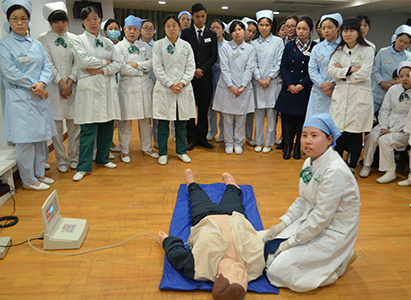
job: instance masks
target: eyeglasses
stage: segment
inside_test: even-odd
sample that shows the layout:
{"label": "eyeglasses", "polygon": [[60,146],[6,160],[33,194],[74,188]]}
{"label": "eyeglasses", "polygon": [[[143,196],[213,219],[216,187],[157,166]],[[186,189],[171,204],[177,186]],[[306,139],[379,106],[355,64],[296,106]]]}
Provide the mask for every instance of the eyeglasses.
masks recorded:
{"label": "eyeglasses", "polygon": [[154,27],[143,27],[141,28],[147,31],[154,31]]}
{"label": "eyeglasses", "polygon": [[19,22],[24,23],[28,23],[29,21],[29,19],[25,17],[24,17],[20,19],[19,19],[15,17],[12,18],[11,19],[10,17],[9,22],[13,23],[17,23]]}

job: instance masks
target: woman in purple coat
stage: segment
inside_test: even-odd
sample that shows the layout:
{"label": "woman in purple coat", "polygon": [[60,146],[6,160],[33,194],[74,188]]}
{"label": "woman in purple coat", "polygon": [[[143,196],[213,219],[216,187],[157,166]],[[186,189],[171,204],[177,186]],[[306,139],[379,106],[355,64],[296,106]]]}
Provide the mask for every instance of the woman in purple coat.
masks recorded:
{"label": "woman in purple coat", "polygon": [[[315,44],[311,39],[310,35],[313,29],[313,23],[311,18],[304,16],[297,21],[297,38],[292,42],[288,43],[285,47],[281,63],[280,72],[283,82],[282,90],[276,103],[275,110],[282,112],[283,124],[282,132],[284,141],[284,150],[283,158],[287,160],[291,158],[291,152],[294,146],[294,150],[293,155],[294,159],[301,159],[300,142],[301,132],[304,121],[312,84],[308,71],[308,64],[311,51]],[[294,139],[296,135],[296,140],[294,145]]]}

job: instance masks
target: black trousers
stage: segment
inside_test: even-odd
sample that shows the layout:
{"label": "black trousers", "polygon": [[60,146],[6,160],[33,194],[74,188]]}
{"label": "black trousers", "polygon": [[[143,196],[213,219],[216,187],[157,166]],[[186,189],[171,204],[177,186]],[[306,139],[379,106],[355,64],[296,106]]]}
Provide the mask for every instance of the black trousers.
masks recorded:
{"label": "black trousers", "polygon": [[282,133],[285,146],[286,145],[292,146],[294,143],[294,138],[296,138],[295,143],[299,148],[302,131],[302,127],[304,123],[305,116],[299,116],[282,113],[282,124],[283,128]]}
{"label": "black trousers", "polygon": [[335,149],[340,155],[342,158],[344,150],[350,153],[351,153],[351,157],[349,165],[350,168],[355,168],[361,154],[362,149],[363,137],[363,133],[354,133],[346,132],[344,131],[341,136],[337,140]]}
{"label": "black trousers", "polygon": [[208,132],[208,121],[207,117],[208,113],[208,109],[210,105],[212,97],[213,91],[212,77],[207,76],[206,78],[195,79],[195,78],[191,81],[193,88],[197,110],[198,110],[197,125],[195,122],[195,118],[188,120],[187,125],[187,143],[202,141],[206,141],[206,137]]}
{"label": "black trousers", "polygon": [[196,183],[191,183],[188,188],[190,195],[190,202],[192,227],[199,223],[205,216],[211,215],[220,215],[224,214],[231,215],[235,211],[245,215],[244,208],[242,203],[241,190],[233,185],[227,185],[224,195],[223,195],[219,204],[213,203],[203,189]]}

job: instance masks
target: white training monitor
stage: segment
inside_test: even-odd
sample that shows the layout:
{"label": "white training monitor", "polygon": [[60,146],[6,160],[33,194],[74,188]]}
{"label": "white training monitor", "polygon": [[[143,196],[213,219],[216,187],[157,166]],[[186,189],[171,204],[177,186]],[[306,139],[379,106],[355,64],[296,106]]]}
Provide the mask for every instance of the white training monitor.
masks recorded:
{"label": "white training monitor", "polygon": [[58,200],[57,191],[55,190],[50,195],[44,203],[41,209],[41,212],[44,230],[44,243],[43,245],[44,249],[73,249],[80,248],[85,238],[88,231],[88,227],[87,220],[83,219],[78,219],[64,218],[60,216],[60,209]]}

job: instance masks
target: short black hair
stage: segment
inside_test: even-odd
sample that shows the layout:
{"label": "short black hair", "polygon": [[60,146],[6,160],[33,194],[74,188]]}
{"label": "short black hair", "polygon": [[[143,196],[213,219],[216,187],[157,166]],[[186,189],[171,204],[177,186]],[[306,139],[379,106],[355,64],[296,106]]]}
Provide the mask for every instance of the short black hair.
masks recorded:
{"label": "short black hair", "polygon": [[285,21],[284,21],[280,23],[278,27],[278,30],[276,31],[280,31],[280,30],[283,25],[285,25]]}
{"label": "short black hair", "polygon": [[24,6],[16,4],[17,5],[13,5],[8,8],[6,13],[7,19],[8,20],[9,20],[12,13],[17,10],[22,9],[27,15],[30,21],[30,14],[29,12]]}
{"label": "short black hair", "polygon": [[175,20],[179,27],[181,27],[181,26],[177,17],[175,14],[171,14],[167,16],[166,17],[163,22],[163,27],[165,27],[166,22],[171,19]]}
{"label": "short black hair", "polygon": [[193,15],[196,11],[197,12],[204,10],[206,13],[206,7],[201,3],[198,3],[194,4],[191,8],[191,12]]}
{"label": "short black hair", "polygon": [[299,16],[291,15],[289,16],[287,16],[285,20],[285,22],[290,19],[293,19],[297,22],[299,18],[297,17]]}
{"label": "short black hair", "polygon": [[311,32],[313,29],[313,23],[312,19],[308,16],[304,16],[300,18],[299,18],[297,22],[297,26],[299,22],[305,21],[309,27]]}
{"label": "short black hair", "polygon": [[144,23],[149,22],[152,24],[153,24],[154,29],[156,29],[156,24],[155,26],[154,22],[149,19],[143,19],[142,23],[142,27]]}
{"label": "short black hair", "polygon": [[95,11],[100,19],[102,18],[102,17],[100,13],[96,8],[95,6],[88,6],[82,9],[80,14],[80,18],[82,21],[86,19],[91,12]]}
{"label": "short black hair", "polygon": [[116,23],[118,26],[120,30],[121,28],[120,23],[116,20],[111,18],[107,20],[104,26],[103,30],[106,31],[109,25],[113,23]]}
{"label": "short black hair", "polygon": [[243,22],[239,21],[235,20],[237,21],[233,21],[230,26],[229,29],[230,35],[234,30],[237,25],[238,25],[245,30],[245,26]]}
{"label": "short black hair", "polygon": [[53,11],[48,17],[48,22],[51,24],[58,21],[67,21],[68,23],[68,17],[65,11],[61,10],[55,10],[57,11]]}
{"label": "short black hair", "polygon": [[223,21],[220,20],[220,19],[216,19],[212,21],[211,24],[212,25],[214,23],[219,23],[223,30],[224,31],[225,30],[225,26],[223,22]]}
{"label": "short black hair", "polygon": [[371,23],[370,22],[370,18],[369,20],[368,16],[364,15],[359,15],[355,18],[359,19],[360,22],[360,24],[363,19],[370,28]]}

